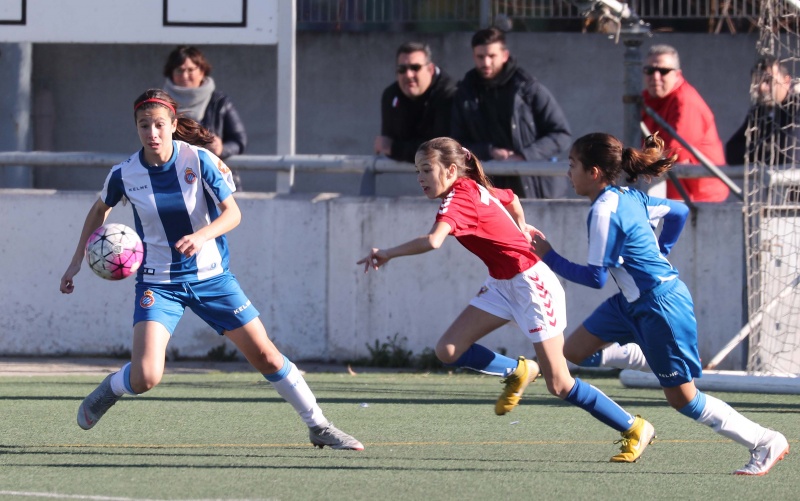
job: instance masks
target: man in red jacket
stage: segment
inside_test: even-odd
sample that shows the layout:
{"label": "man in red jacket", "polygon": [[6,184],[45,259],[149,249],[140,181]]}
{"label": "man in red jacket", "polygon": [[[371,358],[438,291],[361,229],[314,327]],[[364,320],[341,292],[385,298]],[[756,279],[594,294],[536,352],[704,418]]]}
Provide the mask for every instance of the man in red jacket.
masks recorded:
{"label": "man in red jacket", "polygon": [[[725,165],[724,149],[718,134],[713,113],[698,92],[683,77],[677,50],[670,45],[660,44],[653,46],[649,49],[643,69],[645,88],[643,92],[644,104],[650,107],[659,115],[686,141],[717,166]],[[729,196],[729,188],[720,180],[713,177],[704,178],[686,178],[679,180],[693,202],[722,202]],[[651,116],[643,113],[643,121],[651,132],[658,132],[665,141],[665,147],[675,150],[678,154],[678,162],[699,165],[699,161],[671,135],[660,127]],[[672,182],[667,181],[667,197],[673,199],[681,199],[680,194]]]}

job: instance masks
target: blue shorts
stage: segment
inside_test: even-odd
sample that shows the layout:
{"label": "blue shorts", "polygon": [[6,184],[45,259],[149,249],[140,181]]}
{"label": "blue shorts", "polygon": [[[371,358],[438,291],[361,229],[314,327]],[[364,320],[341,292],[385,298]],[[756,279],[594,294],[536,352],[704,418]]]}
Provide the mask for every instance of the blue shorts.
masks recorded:
{"label": "blue shorts", "polygon": [[697,344],[697,327],[691,295],[683,282],[675,278],[656,287],[632,303],[628,302],[621,293],[612,296],[597,308],[582,324],[592,334],[605,341],[623,344],[634,342],[640,346],[649,365],[663,387],[676,387],[703,375]]}
{"label": "blue shorts", "polygon": [[136,298],[133,322],[154,321],[161,324],[172,334],[187,306],[219,334],[241,327],[257,317],[259,313],[244,293],[235,277],[229,271],[221,275],[200,281],[168,284],[159,284],[137,283],[135,290]]}

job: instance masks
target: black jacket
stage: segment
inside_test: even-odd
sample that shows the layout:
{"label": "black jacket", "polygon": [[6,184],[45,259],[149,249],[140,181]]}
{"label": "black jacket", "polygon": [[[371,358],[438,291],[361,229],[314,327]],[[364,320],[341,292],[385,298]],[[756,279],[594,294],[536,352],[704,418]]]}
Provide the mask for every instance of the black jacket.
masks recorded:
{"label": "black jacket", "polygon": [[201,124],[222,139],[223,149],[220,158],[224,159],[230,156],[243,153],[247,144],[246,130],[237,111],[228,96],[218,91],[214,91],[207,106]]}
{"label": "black jacket", "polygon": [[[528,160],[552,159],[570,146],[571,131],[563,111],[548,89],[516,64],[512,56],[497,77],[487,81],[474,69],[468,71],[458,86],[454,100],[450,134],[482,160],[491,160],[490,146],[512,150]],[[518,196],[530,198],[550,198],[566,195],[567,183],[561,179],[508,176],[493,176],[496,186],[513,189]]]}
{"label": "black jacket", "polygon": [[[797,124],[800,117],[800,95],[792,92],[784,102],[778,106],[755,105],[751,107],[742,125],[731,137],[725,145],[726,162],[730,165],[744,165],[746,156],[751,164],[757,159],[769,165],[778,165],[789,164],[800,161],[800,128]],[[752,144],[748,154],[746,140],[747,128],[754,128],[753,138],[757,140],[757,144]]]}
{"label": "black jacket", "polygon": [[456,85],[455,81],[437,67],[430,87],[419,98],[412,100],[402,93],[398,83],[394,83],[384,90],[381,100],[381,135],[392,138],[391,158],[401,161],[414,162],[415,153],[422,143],[433,138],[450,135],[450,124],[452,100]]}

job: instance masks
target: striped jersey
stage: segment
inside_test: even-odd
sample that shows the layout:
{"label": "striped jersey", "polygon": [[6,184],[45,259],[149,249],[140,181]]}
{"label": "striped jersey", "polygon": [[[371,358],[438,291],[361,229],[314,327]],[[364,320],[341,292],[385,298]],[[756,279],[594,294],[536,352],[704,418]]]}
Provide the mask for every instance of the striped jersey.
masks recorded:
{"label": "striped jersey", "polygon": [[[587,219],[589,239],[588,264],[608,269],[628,302],[633,302],[646,292],[660,284],[678,278],[678,270],[671,265],[666,256],[678,238],[688,214],[688,208],[682,203],[650,196],[638,190],[608,185],[593,203]],[[654,231],[660,219],[665,219],[660,237]]]}
{"label": "striped jersey", "polygon": [[149,166],[144,160],[142,149],[123,162],[113,167],[107,177],[100,197],[105,204],[112,207],[125,197],[131,202],[136,230],[144,245],[144,260],[137,273],[137,281],[148,283],[171,283],[197,281],[220,275],[228,270],[229,256],[226,237],[222,235],[205,243],[198,253],[188,259],[174,248],[178,240],[208,225],[220,215],[218,205],[235,191],[231,170],[216,156],[204,148],[194,146],[182,141],[173,141],[173,156],[162,166]]}
{"label": "striped jersey", "polygon": [[511,190],[495,189],[493,195],[485,188],[469,178],[460,178],[455,181],[450,192],[441,203],[436,220],[448,223],[451,228],[451,234],[468,250],[480,258],[487,266],[491,277],[503,280],[509,279],[535,265],[540,260],[533,252],[530,244],[504,206],[513,201],[514,195]]}

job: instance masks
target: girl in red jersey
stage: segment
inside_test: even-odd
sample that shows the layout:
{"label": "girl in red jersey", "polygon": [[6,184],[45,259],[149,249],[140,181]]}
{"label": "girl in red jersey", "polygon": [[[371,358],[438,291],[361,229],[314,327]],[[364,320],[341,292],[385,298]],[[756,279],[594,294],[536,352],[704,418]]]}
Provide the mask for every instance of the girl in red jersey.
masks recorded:
{"label": "girl in red jersey", "polygon": [[[610,459],[615,462],[634,462],[654,437],[653,425],[640,417],[631,415],[595,387],[571,376],[563,352],[566,318],[564,292],[554,273],[532,250],[530,233],[537,231],[526,223],[522,205],[512,191],[492,187],[479,160],[455,140],[448,138],[436,138],[420,145],[415,160],[418,181],[426,197],[443,199],[430,233],[391,248],[373,248],[367,256],[356,263],[364,265],[365,274],[370,267],[376,270],[393,258],[423,253],[439,248],[448,235],[453,235],[466,248],[482,260],[488,267],[489,277],[476,296],[439,339],[435,349],[437,357],[446,364],[504,377],[505,388],[496,405],[496,414],[501,415],[510,411],[517,405],[524,390],[542,371],[550,393],[586,410],[602,422],[622,433],[621,452]],[[538,363],[521,357],[516,361],[476,343],[479,339],[512,320],[533,343]]]}

